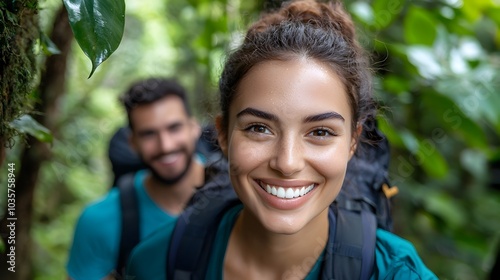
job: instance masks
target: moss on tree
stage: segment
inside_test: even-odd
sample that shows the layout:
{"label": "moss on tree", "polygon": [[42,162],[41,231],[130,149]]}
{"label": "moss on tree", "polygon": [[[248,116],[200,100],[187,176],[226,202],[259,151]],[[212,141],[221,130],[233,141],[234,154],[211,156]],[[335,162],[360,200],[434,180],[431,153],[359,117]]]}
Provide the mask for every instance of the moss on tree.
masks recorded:
{"label": "moss on tree", "polygon": [[14,138],[18,133],[13,129],[9,127],[9,123],[23,114],[29,112],[31,101],[30,95],[35,85],[35,81],[37,72],[36,63],[35,45],[39,36],[38,9],[38,0],[9,0],[0,2],[0,123],[0,137],[3,145],[10,148],[14,143]]}

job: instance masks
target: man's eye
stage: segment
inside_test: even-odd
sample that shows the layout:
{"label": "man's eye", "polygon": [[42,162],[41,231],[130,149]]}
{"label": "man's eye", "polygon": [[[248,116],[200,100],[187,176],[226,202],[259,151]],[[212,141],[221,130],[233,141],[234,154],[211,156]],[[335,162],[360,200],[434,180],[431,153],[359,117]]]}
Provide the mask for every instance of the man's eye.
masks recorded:
{"label": "man's eye", "polygon": [[169,132],[173,133],[181,131],[183,127],[183,124],[181,123],[177,123],[168,127]]}
{"label": "man's eye", "polygon": [[155,132],[151,131],[143,131],[145,132],[140,132],[139,135],[141,138],[149,138],[154,136],[155,134]]}

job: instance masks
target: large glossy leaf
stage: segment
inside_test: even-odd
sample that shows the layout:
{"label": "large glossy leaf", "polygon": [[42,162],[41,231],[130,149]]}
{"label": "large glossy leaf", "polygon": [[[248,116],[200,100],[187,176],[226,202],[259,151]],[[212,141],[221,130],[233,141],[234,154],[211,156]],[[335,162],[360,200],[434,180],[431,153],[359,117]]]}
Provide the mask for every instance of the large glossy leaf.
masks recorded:
{"label": "large glossy leaf", "polygon": [[74,34],[75,38],[83,51],[92,63],[92,69],[89,78],[90,78],[98,66],[104,61],[116,50],[120,43],[124,32],[125,12],[125,4],[124,0],[64,0],[64,4],[68,12],[70,24]]}
{"label": "large glossy leaf", "polygon": [[38,139],[39,141],[43,142],[47,142],[51,143],[53,141],[53,137],[49,130],[36,121],[30,115],[24,115],[19,118],[14,120],[10,124],[10,126],[15,129],[22,133],[26,133],[31,135]]}

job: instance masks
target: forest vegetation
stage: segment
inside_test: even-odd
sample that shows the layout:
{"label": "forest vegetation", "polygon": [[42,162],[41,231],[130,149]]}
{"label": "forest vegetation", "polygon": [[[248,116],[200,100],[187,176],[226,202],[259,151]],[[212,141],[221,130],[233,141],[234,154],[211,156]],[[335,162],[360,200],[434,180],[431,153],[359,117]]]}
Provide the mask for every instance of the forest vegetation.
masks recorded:
{"label": "forest vegetation", "polygon": [[[196,117],[207,125],[217,113],[217,81],[226,53],[239,43],[245,26],[261,12],[279,5],[278,0],[150,0],[146,1],[132,0],[11,0],[0,2],[0,162],[0,234],[0,279],[66,279],[65,266],[75,223],[83,207],[108,191],[112,183],[111,167],[107,157],[108,141],[115,131],[126,124],[126,115],[117,97],[136,79],[154,76],[175,76],[188,89]],[[500,5],[497,0],[413,0],[344,0],[356,23],[360,39],[372,59],[376,96],[381,109],[377,122],[391,144],[390,182],[401,190],[393,199],[394,232],[413,242],[426,264],[442,279],[489,279],[493,269],[500,270]],[[15,178],[16,254],[16,274],[8,270],[8,184]],[[93,3],[102,10],[80,14],[82,8]]]}

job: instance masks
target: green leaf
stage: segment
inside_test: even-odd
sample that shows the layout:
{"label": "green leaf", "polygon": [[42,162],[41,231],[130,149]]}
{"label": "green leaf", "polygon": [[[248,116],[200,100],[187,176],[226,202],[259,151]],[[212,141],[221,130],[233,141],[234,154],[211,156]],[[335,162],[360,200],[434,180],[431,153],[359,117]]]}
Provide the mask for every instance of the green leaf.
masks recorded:
{"label": "green leaf", "polygon": [[125,12],[125,4],[124,0],[64,0],[64,4],[68,12],[70,24],[76,40],[85,54],[92,61],[92,69],[89,78],[90,78],[98,66],[108,58],[116,50],[120,43],[124,32]]}
{"label": "green leaf", "polygon": [[424,45],[431,46],[434,42],[437,36],[437,30],[436,28],[437,24],[433,17],[426,11],[424,9],[413,6],[408,12],[404,22],[404,33],[405,39],[408,44]]}
{"label": "green leaf", "polygon": [[22,133],[26,133],[33,136],[41,142],[45,142],[52,143],[53,137],[49,130],[43,126],[35,120],[29,115],[24,115],[19,118],[12,121],[9,125],[13,128]]}
{"label": "green leaf", "polygon": [[500,25],[500,7],[494,7],[496,8],[487,9],[489,10],[485,11],[486,15],[492,19],[499,27]]}
{"label": "green leaf", "polygon": [[403,141],[404,145],[410,152],[415,153],[419,150],[419,142],[416,137],[415,137],[411,131],[404,129],[400,131],[399,132],[400,136]]}
{"label": "green leaf", "polygon": [[412,158],[417,164],[421,164],[422,167],[429,176],[437,178],[442,178],[446,176],[448,172],[448,165],[445,159],[441,154],[437,148],[432,138],[428,138],[426,139],[418,141],[418,149],[413,158]]}
{"label": "green leaf", "polygon": [[384,88],[388,91],[394,94],[400,94],[410,90],[410,82],[402,77],[397,75],[391,74],[389,74],[384,77],[383,82]]}
{"label": "green leaf", "polygon": [[465,115],[461,109],[447,96],[437,93],[427,92],[421,95],[421,98],[430,114],[433,114],[436,124],[441,124],[442,128],[447,131],[458,135],[471,147],[479,148],[484,150],[488,149],[488,141],[486,135],[481,127],[475,122]]}
{"label": "green leaf", "polygon": [[374,0],[372,4],[374,17],[374,25],[378,30],[383,29],[387,27],[396,19],[397,19],[400,13],[404,6],[405,2],[404,0]]}
{"label": "green leaf", "polygon": [[380,129],[386,136],[388,140],[391,144],[392,145],[396,147],[405,147],[404,141],[399,133],[394,127],[386,118],[382,116],[378,116],[377,119],[378,125]]}
{"label": "green leaf", "polygon": [[464,225],[467,221],[465,218],[466,216],[462,208],[458,205],[456,200],[449,195],[445,193],[437,193],[435,192],[425,196],[425,207],[429,212],[433,213],[438,216],[442,217],[449,227],[453,228],[457,228]]}
{"label": "green leaf", "polygon": [[45,33],[41,32],[40,34],[41,38],[40,37],[42,48],[45,54],[48,55],[60,54],[60,50],[57,47],[52,41]]}
{"label": "green leaf", "polygon": [[431,137],[423,139],[420,139],[409,130],[403,129],[398,132],[405,147],[411,154],[408,159],[409,163],[415,166],[421,166],[422,168],[429,176],[437,178],[443,178],[448,173],[448,166],[445,159],[438,150],[435,141]]}

